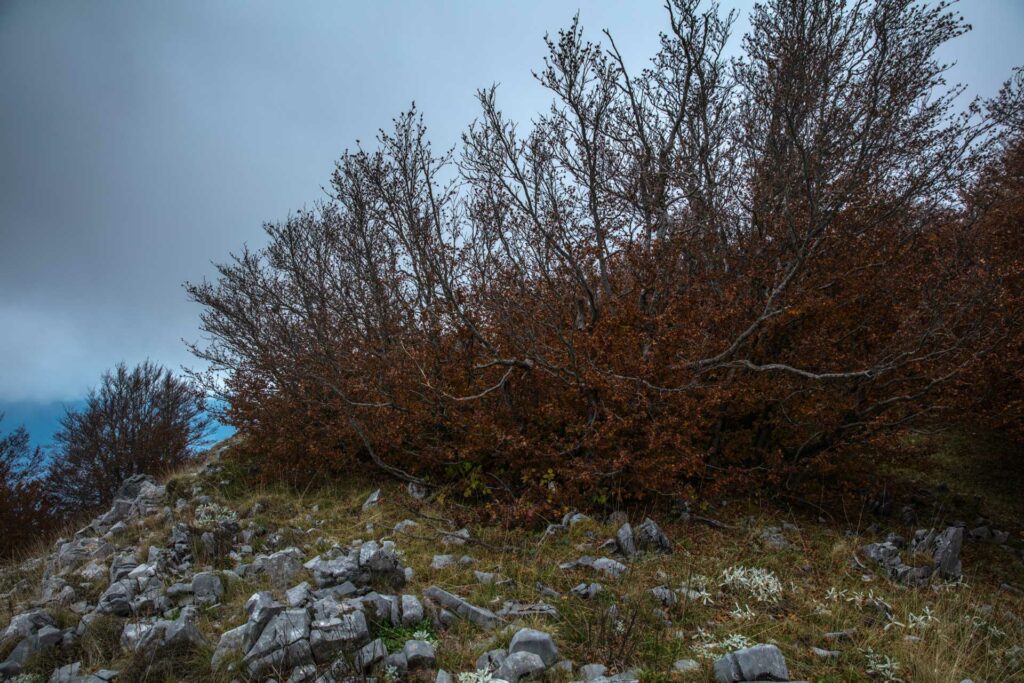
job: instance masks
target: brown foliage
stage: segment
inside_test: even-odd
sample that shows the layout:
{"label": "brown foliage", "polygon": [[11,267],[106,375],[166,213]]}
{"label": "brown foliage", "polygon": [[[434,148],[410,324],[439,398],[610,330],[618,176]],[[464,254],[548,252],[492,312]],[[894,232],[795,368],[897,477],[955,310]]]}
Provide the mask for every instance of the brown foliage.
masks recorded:
{"label": "brown foliage", "polygon": [[996,273],[979,267],[972,226],[982,216],[963,200],[1005,127],[976,104],[959,111],[956,90],[946,92],[935,49],[966,29],[949,8],[886,0],[844,6],[822,0],[775,0],[755,9],[743,57],[733,64],[722,56],[733,18],[691,0],[672,0],[660,51],[644,72],[629,74],[609,33],[602,46],[585,41],[577,22],[551,39],[538,80],[555,101],[528,132],[502,117],[494,88],[479,92],[481,116],[464,134],[461,153],[434,154],[415,110],[399,117],[374,151],[347,152],[337,164],[331,202],[267,228],[269,244],[220,266],[219,279],[187,287],[201,305],[209,343],[192,349],[213,368],[206,379],[230,400],[229,420],[251,434],[270,475],[302,480],[347,470],[359,458],[403,479],[458,480],[467,495],[500,496],[526,518],[560,505],[619,497],[640,500],[748,480],[776,481],[795,472],[826,471],[848,445],[958,406],[938,399],[1004,336],[990,321],[1001,304]]}
{"label": "brown foliage", "polygon": [[[11,557],[15,552],[33,542],[50,527],[52,521],[50,503],[47,492],[40,479],[44,468],[42,452],[37,448],[32,448],[29,443],[29,434],[22,426],[0,438],[0,528],[3,532],[0,536],[0,559]],[[0,423],[4,417],[0,413]]]}

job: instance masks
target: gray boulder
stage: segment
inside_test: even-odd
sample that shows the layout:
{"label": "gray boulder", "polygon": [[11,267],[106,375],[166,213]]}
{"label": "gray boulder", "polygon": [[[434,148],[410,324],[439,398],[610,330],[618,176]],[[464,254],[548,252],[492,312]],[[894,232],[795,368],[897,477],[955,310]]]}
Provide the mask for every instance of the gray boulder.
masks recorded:
{"label": "gray boulder", "polygon": [[401,616],[402,625],[407,626],[414,626],[420,623],[424,618],[424,611],[423,606],[419,599],[413,595],[401,595]]}
{"label": "gray boulder", "polygon": [[743,681],[789,681],[789,674],[784,657],[778,647],[768,644],[760,644],[727,654],[716,661],[714,665],[714,671],[717,683],[737,683]]}
{"label": "gray boulder", "polygon": [[250,676],[261,677],[273,671],[281,671],[312,663],[314,659],[309,640],[310,632],[310,616],[304,608],[281,611],[265,627],[257,640],[245,654],[243,665]]}
{"label": "gray boulder", "polygon": [[960,557],[964,536],[964,528],[951,526],[936,537],[934,543],[934,551],[935,569],[940,576],[947,579],[958,579],[962,577],[962,565]]}
{"label": "gray boulder", "polygon": [[219,603],[224,593],[224,585],[218,573],[214,572],[201,572],[194,575],[192,582],[192,592],[196,603],[200,605],[213,605]]}
{"label": "gray boulder", "polygon": [[223,633],[211,659],[211,670],[217,671],[223,663],[225,659],[235,654],[242,653],[245,641],[251,627],[250,623],[246,623]]}
{"label": "gray boulder", "polygon": [[529,652],[535,654],[543,661],[545,668],[552,666],[558,661],[559,651],[551,636],[545,632],[529,628],[522,628],[513,636],[509,648],[510,655],[520,652]]}
{"label": "gray boulder", "polygon": [[316,621],[312,623],[309,639],[313,655],[317,662],[326,663],[330,661],[340,652],[352,652],[369,641],[369,630],[365,617],[362,612],[357,611],[342,616],[323,621]]}
{"label": "gray boulder", "polygon": [[489,610],[475,606],[461,598],[450,593],[436,586],[431,586],[424,592],[424,596],[460,617],[486,629],[492,629],[498,626],[502,621],[499,617]]}
{"label": "gray boulder", "polygon": [[409,640],[404,643],[402,653],[406,661],[408,670],[413,671],[429,669],[433,669],[436,662],[436,656],[434,648],[429,642],[422,640]]}
{"label": "gray boulder", "polygon": [[537,676],[546,669],[544,662],[536,653],[521,651],[509,655],[494,674],[494,678],[507,681],[511,683],[516,683],[520,680]]}
{"label": "gray boulder", "polygon": [[639,549],[668,553],[672,552],[672,543],[653,519],[648,517],[638,526],[635,532],[636,542]]}
{"label": "gray boulder", "polygon": [[626,522],[617,531],[615,537],[616,544],[620,552],[627,557],[631,557],[637,554],[637,547],[632,528],[630,524]]}

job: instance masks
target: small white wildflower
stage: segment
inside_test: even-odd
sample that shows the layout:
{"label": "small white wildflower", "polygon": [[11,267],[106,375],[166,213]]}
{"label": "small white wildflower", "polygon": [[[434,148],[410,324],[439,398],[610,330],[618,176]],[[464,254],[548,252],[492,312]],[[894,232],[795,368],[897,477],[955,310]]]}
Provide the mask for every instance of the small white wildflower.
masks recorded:
{"label": "small white wildflower", "polygon": [[897,673],[900,669],[900,665],[898,661],[886,655],[879,654],[870,649],[863,651],[867,664],[866,669],[866,673],[871,676],[880,678],[885,681],[892,683],[904,683],[903,679],[898,677]]}
{"label": "small white wildflower", "polygon": [[777,602],[781,596],[783,591],[782,585],[777,576],[770,571],[756,567],[752,568],[741,566],[734,566],[723,571],[720,584],[733,590],[744,591],[760,602]]}
{"label": "small white wildflower", "polygon": [[486,669],[482,669],[476,671],[459,673],[457,677],[458,683],[489,683],[492,679],[492,675],[490,671]]}
{"label": "small white wildflower", "polygon": [[745,620],[754,619],[756,616],[755,612],[747,605],[745,604],[741,607],[737,602],[734,609],[729,613],[733,618],[739,620]]}

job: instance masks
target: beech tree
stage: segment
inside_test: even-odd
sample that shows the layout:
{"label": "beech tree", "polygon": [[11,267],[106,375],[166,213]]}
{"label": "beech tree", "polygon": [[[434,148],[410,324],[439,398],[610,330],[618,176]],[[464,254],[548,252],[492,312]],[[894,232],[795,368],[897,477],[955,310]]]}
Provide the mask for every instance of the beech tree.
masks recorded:
{"label": "beech tree", "polygon": [[1007,131],[1007,117],[961,99],[962,87],[949,87],[936,50],[968,29],[948,5],[889,0],[837,3],[824,0],[773,0],[755,6],[739,59],[724,57],[735,16],[694,0],[670,0],[659,50],[646,70],[630,73],[610,31],[591,43],[577,20],[546,41],[547,55],[535,78],[553,95],[552,106],[526,129],[502,115],[497,88],[479,91],[480,114],[455,151],[434,152],[419,112],[401,114],[372,150],[347,151],[336,165],[330,201],[267,228],[268,244],[220,266],[217,280],[186,286],[202,307],[206,341],[191,348],[211,369],[205,380],[229,401],[228,419],[256,436],[251,445],[273,465],[287,459],[297,480],[363,460],[404,479],[462,477],[468,493],[501,497],[527,517],[572,500],[660,497],[751,478],[777,482],[795,472],[826,471],[851,447],[917,421],[932,419],[953,407],[939,398],[995,347],[999,333],[991,318],[999,299],[993,272],[978,267],[972,227],[985,210],[965,203]]}
{"label": "beech tree", "polygon": [[[0,558],[8,558],[18,550],[38,539],[40,534],[49,529],[53,521],[46,488],[41,480],[45,466],[42,450],[31,447],[29,434],[22,425],[0,438],[0,527],[4,532],[0,538]],[[0,424],[4,416],[0,412]]]}
{"label": "beech tree", "polygon": [[62,509],[71,512],[86,512],[109,503],[124,480],[137,473],[160,474],[190,461],[207,435],[209,423],[202,393],[190,383],[156,364],[146,361],[130,369],[123,363],[104,375],[98,388],[90,391],[83,409],[67,411],[54,438],[54,453],[46,483]]}

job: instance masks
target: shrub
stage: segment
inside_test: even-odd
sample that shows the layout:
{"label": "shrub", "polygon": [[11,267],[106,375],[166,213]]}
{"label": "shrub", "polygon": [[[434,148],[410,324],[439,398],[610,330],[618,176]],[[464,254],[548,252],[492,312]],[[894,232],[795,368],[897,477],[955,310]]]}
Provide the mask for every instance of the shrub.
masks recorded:
{"label": "shrub", "polygon": [[769,1],[754,9],[742,57],[732,64],[722,55],[734,17],[689,0],[672,0],[660,50],[647,70],[630,75],[609,33],[603,45],[587,42],[577,22],[547,40],[548,55],[536,78],[555,97],[552,108],[525,131],[502,115],[494,87],[480,92],[481,117],[464,133],[461,154],[433,152],[420,115],[410,110],[378,137],[378,149],[347,152],[336,165],[332,200],[266,229],[269,243],[220,266],[216,281],[187,285],[210,343],[192,348],[212,369],[206,380],[228,400],[227,420],[255,436],[247,446],[263,458],[266,474],[304,482],[366,463],[403,479],[456,479],[467,497],[502,497],[512,518],[529,518],[569,504],[618,499],[647,500],[737,484],[780,482],[794,473],[827,473],[851,446],[953,407],[937,399],[1000,337],[989,318],[999,299],[995,274],[978,266],[966,197],[1003,129],[977,106],[960,112],[957,89],[947,90],[935,50],[967,29],[950,9],[888,0],[851,4]]}

